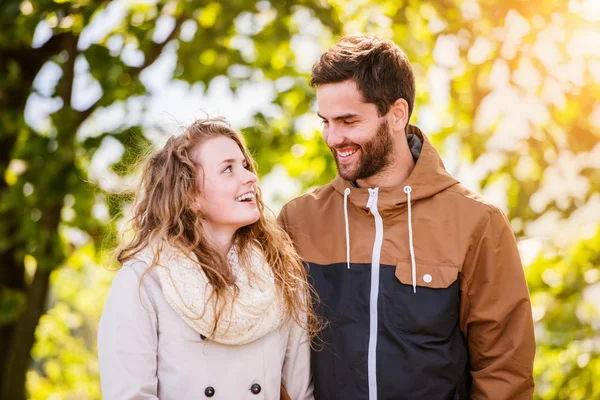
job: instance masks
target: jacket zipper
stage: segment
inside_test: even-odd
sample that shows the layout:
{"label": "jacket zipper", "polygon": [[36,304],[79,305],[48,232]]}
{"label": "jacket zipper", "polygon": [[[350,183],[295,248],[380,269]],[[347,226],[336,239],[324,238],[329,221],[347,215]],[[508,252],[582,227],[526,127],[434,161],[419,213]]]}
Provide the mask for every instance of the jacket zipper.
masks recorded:
{"label": "jacket zipper", "polygon": [[369,189],[369,199],[367,205],[374,217],[376,232],[372,255],[371,274],[370,303],[370,329],[369,333],[368,366],[369,400],[377,400],[376,356],[378,325],[378,300],[379,286],[380,258],[383,241],[383,222],[377,208],[378,198],[378,188]]}

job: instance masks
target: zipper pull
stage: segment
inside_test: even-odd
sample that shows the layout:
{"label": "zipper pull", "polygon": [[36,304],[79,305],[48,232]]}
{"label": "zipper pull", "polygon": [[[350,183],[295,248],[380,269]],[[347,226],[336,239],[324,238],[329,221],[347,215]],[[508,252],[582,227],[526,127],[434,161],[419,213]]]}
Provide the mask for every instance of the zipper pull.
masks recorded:
{"label": "zipper pull", "polygon": [[375,201],[376,203],[378,187],[373,189],[369,188],[368,190],[369,192],[369,198],[366,207],[370,209],[371,208],[372,208],[374,203]]}

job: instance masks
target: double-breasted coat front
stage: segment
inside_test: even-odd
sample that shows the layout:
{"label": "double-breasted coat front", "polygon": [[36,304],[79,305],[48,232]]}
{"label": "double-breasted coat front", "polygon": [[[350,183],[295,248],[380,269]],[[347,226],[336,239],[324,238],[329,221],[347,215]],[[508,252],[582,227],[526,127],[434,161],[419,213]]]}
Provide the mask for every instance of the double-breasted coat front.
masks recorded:
{"label": "double-breasted coat front", "polygon": [[103,398],[112,400],[139,399],[184,400],[190,399],[265,400],[277,400],[286,396],[279,391],[284,387],[291,400],[302,400],[313,399],[310,369],[310,347],[307,333],[293,321],[246,345],[224,345],[210,340],[206,340],[186,323],[170,306],[163,295],[159,276],[152,270],[142,278],[148,266],[143,262],[136,260],[124,265],[115,275],[99,327],[98,348]]}

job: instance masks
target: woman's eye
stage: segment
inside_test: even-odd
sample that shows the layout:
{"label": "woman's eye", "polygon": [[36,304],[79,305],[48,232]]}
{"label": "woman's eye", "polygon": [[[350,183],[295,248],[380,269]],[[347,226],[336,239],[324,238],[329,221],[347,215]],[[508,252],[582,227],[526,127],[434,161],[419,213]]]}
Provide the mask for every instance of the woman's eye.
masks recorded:
{"label": "woman's eye", "polygon": [[232,168],[231,166],[227,166],[224,170],[223,172],[232,172]]}

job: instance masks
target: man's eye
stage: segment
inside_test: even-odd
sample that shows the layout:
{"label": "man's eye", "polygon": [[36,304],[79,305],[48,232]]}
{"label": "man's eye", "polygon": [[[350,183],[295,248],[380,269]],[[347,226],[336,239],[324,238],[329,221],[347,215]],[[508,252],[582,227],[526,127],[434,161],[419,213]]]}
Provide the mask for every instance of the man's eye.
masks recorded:
{"label": "man's eye", "polygon": [[321,123],[325,125],[329,124],[328,123],[328,121],[326,120],[322,120]]}
{"label": "man's eye", "polygon": [[344,121],[344,124],[347,125],[351,125],[355,124],[356,121]]}

